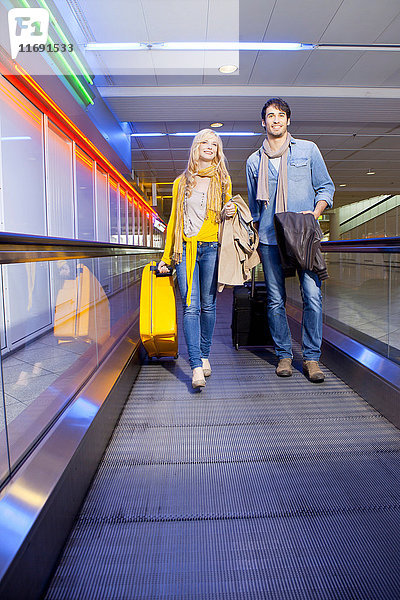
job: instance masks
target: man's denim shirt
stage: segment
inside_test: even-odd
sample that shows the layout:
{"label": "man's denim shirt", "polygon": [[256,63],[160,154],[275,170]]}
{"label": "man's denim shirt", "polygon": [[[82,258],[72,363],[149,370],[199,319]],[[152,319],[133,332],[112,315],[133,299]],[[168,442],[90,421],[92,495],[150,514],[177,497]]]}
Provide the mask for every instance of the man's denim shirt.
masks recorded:
{"label": "man's denim shirt", "polygon": [[[317,202],[323,200],[327,202],[328,206],[332,207],[335,188],[319,149],[313,142],[292,138],[289,147],[287,168],[288,182],[288,188],[287,211],[299,212],[309,210],[313,211]],[[273,222],[275,211],[278,173],[269,160],[269,194],[270,202],[268,207],[265,202],[256,201],[258,175],[261,152],[260,148],[248,158],[246,165],[246,171],[250,211],[255,222],[259,221],[259,230],[260,242],[266,244],[277,244]]]}

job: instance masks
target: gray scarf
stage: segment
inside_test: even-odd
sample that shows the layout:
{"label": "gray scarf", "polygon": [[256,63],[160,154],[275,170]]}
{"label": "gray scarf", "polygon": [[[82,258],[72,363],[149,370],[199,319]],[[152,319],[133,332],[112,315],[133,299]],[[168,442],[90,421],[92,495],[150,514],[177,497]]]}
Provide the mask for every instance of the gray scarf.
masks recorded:
{"label": "gray scarf", "polygon": [[259,168],[257,190],[257,200],[263,202],[269,205],[270,200],[269,195],[268,164],[270,159],[281,157],[281,161],[278,178],[277,188],[276,213],[287,212],[287,195],[288,191],[287,176],[287,158],[289,145],[292,138],[288,132],[287,137],[284,143],[276,153],[271,150],[267,136],[263,143]]}

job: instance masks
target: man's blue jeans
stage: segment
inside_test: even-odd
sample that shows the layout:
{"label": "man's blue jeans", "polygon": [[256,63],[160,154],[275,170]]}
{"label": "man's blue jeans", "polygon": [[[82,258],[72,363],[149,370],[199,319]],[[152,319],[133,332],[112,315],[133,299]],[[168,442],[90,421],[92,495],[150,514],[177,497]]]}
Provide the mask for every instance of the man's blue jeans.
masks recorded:
{"label": "man's blue jeans", "polygon": [[[262,263],[265,277],[267,294],[267,312],[272,337],[274,341],[275,351],[279,359],[287,357],[293,358],[291,336],[287,320],[285,306],[286,300],[285,279],[277,245],[268,245],[260,243],[258,248]],[[302,350],[304,360],[319,360],[322,340],[322,305],[321,282],[316,274],[308,270],[303,270],[299,273],[300,286],[303,303],[302,334]]]}
{"label": "man's blue jeans", "polygon": [[185,303],[188,289],[186,270],[186,243],[183,244],[182,262],[176,265],[177,278],[183,304],[183,329],[188,350],[190,367],[194,368],[202,366],[201,358],[208,358],[216,319],[216,300],[218,269],[218,242],[197,242],[197,255],[193,278],[190,307]]}

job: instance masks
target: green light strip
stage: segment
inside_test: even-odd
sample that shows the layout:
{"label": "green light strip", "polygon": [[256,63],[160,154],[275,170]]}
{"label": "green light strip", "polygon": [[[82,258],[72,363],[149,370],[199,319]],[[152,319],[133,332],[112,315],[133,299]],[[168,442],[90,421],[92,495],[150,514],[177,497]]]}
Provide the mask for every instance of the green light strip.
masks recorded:
{"label": "green light strip", "polygon": [[[67,44],[72,44],[65,35],[63,31],[57,22],[51,10],[48,6],[45,0],[37,0],[38,4],[39,4],[48,11],[51,18],[52,25],[57,32],[61,39]],[[84,77],[89,84],[93,86],[93,81],[86,69],[75,52],[74,50],[70,55],[71,55],[73,59],[81,70]]]}
{"label": "green light strip", "polygon": [[[93,100],[84,87],[74,72],[69,64],[61,54],[57,53],[52,59],[54,61],[55,56],[65,65],[66,69],[70,72],[70,76],[75,84],[70,83],[75,90],[81,97],[84,102],[88,104],[94,104]],[[27,8],[33,8],[28,4],[27,0],[18,0]],[[54,42],[50,36],[48,38],[53,46]]]}
{"label": "green light strip", "polygon": [[[56,58],[60,60],[64,64],[66,68],[70,73],[70,77],[73,79],[74,85],[73,87],[77,86],[79,89],[76,90],[79,95],[83,96],[83,100],[88,102],[88,104],[94,104],[92,97],[88,93],[77,76],[76,75],[69,64],[61,53],[56,53],[52,60]],[[48,38],[53,46],[54,42],[50,36]]]}

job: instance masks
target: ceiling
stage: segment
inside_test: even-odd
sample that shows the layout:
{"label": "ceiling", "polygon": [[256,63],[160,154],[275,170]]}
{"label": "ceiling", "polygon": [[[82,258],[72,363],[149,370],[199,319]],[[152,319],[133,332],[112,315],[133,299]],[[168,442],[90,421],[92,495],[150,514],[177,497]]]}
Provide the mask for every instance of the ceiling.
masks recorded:
{"label": "ceiling", "polygon": [[[155,50],[110,52],[106,51],[85,52],[85,58],[96,75],[94,84],[118,120],[131,123],[132,132],[195,132],[218,120],[224,124],[220,131],[231,132],[246,131],[260,134],[246,137],[222,137],[235,193],[246,195],[245,166],[247,157],[262,144],[263,136],[260,120],[260,110],[266,99],[272,96],[281,96],[289,102],[292,110],[291,135],[315,141],[322,152],[337,188],[335,206],[381,194],[400,193],[400,51],[327,50],[319,49],[297,51],[241,51],[237,53],[170,52]],[[314,44],[397,44],[400,40],[400,0],[231,0],[113,0],[53,0],[80,47],[89,42],[231,41],[300,42]],[[192,138],[169,136],[132,139],[133,172],[146,182],[171,182],[185,167]],[[239,61],[239,72],[229,75],[218,73],[217,65]],[[171,195],[171,186],[158,186],[158,195]]]}

